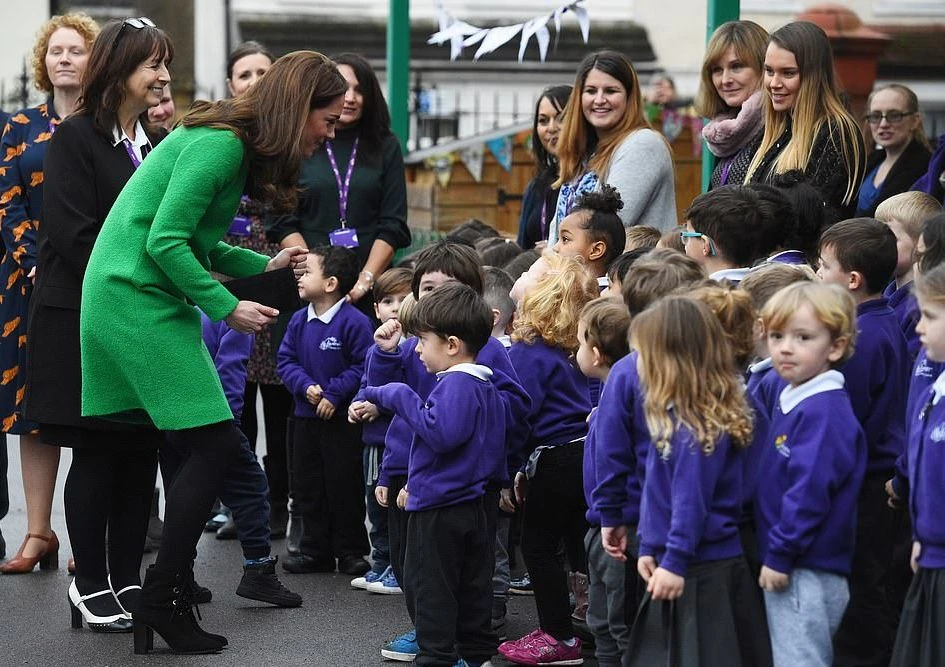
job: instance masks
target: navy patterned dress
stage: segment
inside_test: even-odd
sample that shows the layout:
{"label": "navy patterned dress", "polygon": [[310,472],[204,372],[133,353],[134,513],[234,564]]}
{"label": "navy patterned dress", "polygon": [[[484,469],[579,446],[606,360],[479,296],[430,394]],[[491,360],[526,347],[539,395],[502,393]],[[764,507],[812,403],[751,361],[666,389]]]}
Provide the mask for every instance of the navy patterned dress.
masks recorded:
{"label": "navy patterned dress", "polygon": [[0,370],[0,429],[3,433],[24,434],[35,430],[35,425],[23,419],[21,408],[25,392],[26,337],[29,300],[32,290],[32,280],[27,276],[36,265],[37,253],[36,238],[42,207],[43,163],[47,146],[60,119],[56,116],[51,101],[12,114],[5,125],[0,146],[0,231],[3,241],[3,254],[0,260]]}

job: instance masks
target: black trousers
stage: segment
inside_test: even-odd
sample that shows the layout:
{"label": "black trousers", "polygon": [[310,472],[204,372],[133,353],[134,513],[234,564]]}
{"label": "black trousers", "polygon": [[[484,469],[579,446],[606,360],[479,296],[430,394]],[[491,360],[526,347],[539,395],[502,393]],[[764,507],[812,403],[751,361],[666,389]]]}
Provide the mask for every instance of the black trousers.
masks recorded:
{"label": "black trousers", "polygon": [[589,527],[585,519],[586,506],[582,484],[583,442],[576,442],[544,450],[540,455],[535,473],[529,483],[523,509],[522,554],[533,585],[540,628],[558,640],[568,639],[574,636],[572,624],[566,571],[558,555],[560,546],[563,541],[570,569],[587,573],[584,537]]}
{"label": "black trousers", "polygon": [[415,610],[412,605],[413,597],[406,594],[409,582],[405,572],[405,561],[406,555],[408,522],[409,516],[407,512],[396,505],[397,496],[406,483],[406,476],[392,476],[389,481],[388,494],[388,522],[387,520],[391,566],[401,588],[405,593],[405,601],[411,622],[415,624]]}
{"label": "black trousers", "polygon": [[294,417],[290,422],[290,437],[292,441],[292,476],[290,483],[296,511],[303,516],[303,532],[300,546],[301,552],[320,560],[354,555],[363,556],[368,554],[370,549],[365,524],[365,501],[363,487],[362,446],[359,427],[348,423],[345,410],[340,409],[330,421]]}
{"label": "black trousers", "polygon": [[166,490],[166,500],[163,536],[154,566],[164,572],[180,573],[189,568],[211,507],[221,491],[224,479],[232,462],[239,456],[243,435],[231,420],[194,428],[166,432],[166,437],[174,443],[175,448],[186,453],[172,484]]}
{"label": "black trousers", "polygon": [[76,585],[80,593],[88,594],[107,589],[109,574],[115,591],[130,585],[140,585],[140,569],[157,469],[157,449],[130,448],[126,450],[86,447],[75,447],[64,490],[65,516],[76,567]]}
{"label": "black trousers", "polygon": [[288,502],[289,484],[289,473],[287,449],[287,423],[292,407],[292,396],[283,385],[259,384],[247,382],[244,397],[244,405],[240,427],[255,452],[258,429],[256,409],[256,394],[258,389],[262,396],[263,413],[267,452],[263,459],[263,464],[268,482],[272,507],[280,507],[284,510]]}
{"label": "black trousers", "polygon": [[898,521],[896,511],[888,506],[884,485],[892,475],[892,470],[866,474],[859,494],[857,509],[856,543],[850,579],[850,601],[834,639],[834,664],[838,667],[886,667],[891,658],[899,610],[890,599],[890,578],[894,576],[893,564]]}
{"label": "black trousers", "polygon": [[496,651],[497,639],[491,628],[492,578],[494,546],[494,534],[490,541],[483,501],[479,499],[452,506],[408,513],[406,564],[407,587],[405,593],[414,609],[419,652],[414,665],[452,667],[459,657],[480,662],[488,660]]}

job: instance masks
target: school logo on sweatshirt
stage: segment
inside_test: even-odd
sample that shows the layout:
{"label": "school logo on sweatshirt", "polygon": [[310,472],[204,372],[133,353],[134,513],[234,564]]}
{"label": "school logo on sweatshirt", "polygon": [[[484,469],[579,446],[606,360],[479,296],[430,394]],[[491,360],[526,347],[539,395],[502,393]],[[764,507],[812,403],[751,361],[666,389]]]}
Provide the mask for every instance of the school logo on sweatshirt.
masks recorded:
{"label": "school logo on sweatshirt", "polygon": [[925,358],[921,358],[914,370],[914,377],[922,377],[929,378],[933,377],[933,369],[932,367]]}
{"label": "school logo on sweatshirt", "polygon": [[777,452],[782,456],[786,458],[790,458],[791,451],[789,447],[786,443],[787,439],[787,434],[783,434],[778,436],[775,440],[775,447]]}
{"label": "school logo on sweatshirt", "polygon": [[940,443],[945,442],[945,423],[940,423],[933,428],[930,433],[930,440],[933,442]]}
{"label": "school logo on sweatshirt", "polygon": [[330,350],[342,350],[342,345],[340,340],[333,336],[330,336],[322,341],[319,346],[319,349],[323,351]]}

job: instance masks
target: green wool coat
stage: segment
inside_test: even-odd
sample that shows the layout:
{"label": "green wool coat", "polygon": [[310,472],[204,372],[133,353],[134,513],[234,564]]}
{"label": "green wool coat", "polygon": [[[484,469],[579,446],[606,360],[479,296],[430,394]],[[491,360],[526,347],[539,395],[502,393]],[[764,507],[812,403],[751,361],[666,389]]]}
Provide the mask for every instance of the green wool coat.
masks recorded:
{"label": "green wool coat", "polygon": [[80,317],[83,415],[106,417],[122,421],[150,423],[163,431],[191,428],[233,419],[216,370],[203,341],[198,307],[216,322],[232,313],[239,301],[208,273],[210,269],[238,278],[263,272],[270,258],[249,250],[231,247],[220,241],[229,228],[245,186],[248,161],[244,144],[230,131],[207,128],[177,128],[150,153],[121,192],[104,223],[93,250],[84,279]]}

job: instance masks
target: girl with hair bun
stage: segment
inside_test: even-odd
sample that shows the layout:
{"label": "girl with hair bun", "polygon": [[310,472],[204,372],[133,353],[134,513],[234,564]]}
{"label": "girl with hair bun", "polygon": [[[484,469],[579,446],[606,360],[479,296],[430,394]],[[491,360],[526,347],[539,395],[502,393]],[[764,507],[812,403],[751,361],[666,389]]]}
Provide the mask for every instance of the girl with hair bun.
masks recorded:
{"label": "girl with hair bun", "polygon": [[590,276],[598,279],[599,288],[604,289],[609,285],[606,276],[608,265],[623,252],[626,241],[626,234],[618,212],[624,207],[619,192],[612,186],[604,184],[599,192],[588,192],[580,195],[575,210],[561,222],[558,241],[553,248],[561,256],[580,257],[586,264],[586,269]]}

